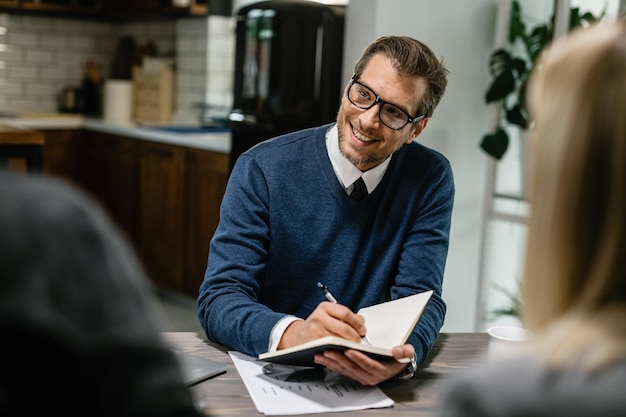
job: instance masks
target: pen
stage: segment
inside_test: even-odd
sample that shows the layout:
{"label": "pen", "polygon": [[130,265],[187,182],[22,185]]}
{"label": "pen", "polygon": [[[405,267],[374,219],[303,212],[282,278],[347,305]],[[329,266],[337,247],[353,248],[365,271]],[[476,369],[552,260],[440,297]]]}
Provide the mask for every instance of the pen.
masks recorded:
{"label": "pen", "polygon": [[338,303],[338,302],[335,297],[334,297],[330,291],[327,286],[320,282],[318,282],[317,285],[323,292],[326,299],[332,303]]}
{"label": "pen", "polygon": [[[329,302],[337,304],[338,302],[337,300],[330,291],[326,285],[318,281],[317,285],[323,292],[325,297]],[[368,339],[366,335],[362,336],[362,340],[364,340],[368,344],[373,346],[372,342]]]}

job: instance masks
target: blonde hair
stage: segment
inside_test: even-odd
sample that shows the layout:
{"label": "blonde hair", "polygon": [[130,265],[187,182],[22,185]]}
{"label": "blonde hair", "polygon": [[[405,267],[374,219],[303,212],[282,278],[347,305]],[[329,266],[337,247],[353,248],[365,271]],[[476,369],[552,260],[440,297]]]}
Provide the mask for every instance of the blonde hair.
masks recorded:
{"label": "blonde hair", "polygon": [[555,363],[580,363],[581,359],[588,367],[597,368],[626,355],[626,22],[618,21],[575,30],[549,47],[531,76],[528,99],[534,126],[531,133],[530,199],[531,205],[522,296],[522,319],[526,327],[538,335],[544,334],[544,353]]}

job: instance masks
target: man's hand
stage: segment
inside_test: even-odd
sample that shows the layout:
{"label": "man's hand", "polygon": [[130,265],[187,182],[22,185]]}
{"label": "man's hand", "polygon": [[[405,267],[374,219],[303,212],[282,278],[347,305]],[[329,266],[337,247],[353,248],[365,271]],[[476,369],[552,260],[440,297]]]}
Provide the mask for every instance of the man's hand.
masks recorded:
{"label": "man's hand", "polygon": [[[298,320],[290,324],[285,331],[278,345],[278,349],[282,349],[297,345],[326,336],[336,336],[357,342],[366,334],[363,317],[353,312],[345,306],[328,302],[321,302],[306,320]],[[393,348],[394,358],[403,362],[393,361],[379,362],[356,350],[348,350],[344,352],[328,351],[315,356],[315,362],[339,373],[347,376],[365,385],[374,385],[398,375],[407,365],[407,361],[415,355],[413,345],[407,344]]]}
{"label": "man's hand", "polygon": [[406,345],[394,347],[393,352],[395,360],[403,360],[403,362],[392,361],[384,362],[379,362],[356,350],[347,350],[343,352],[333,351],[326,351],[322,354],[315,355],[315,362],[337,372],[353,379],[359,382],[363,385],[376,385],[397,375],[408,366],[407,360],[414,356],[414,347],[407,343]]}
{"label": "man's hand", "polygon": [[297,345],[326,336],[335,336],[356,342],[360,341],[362,336],[366,334],[366,330],[363,317],[353,312],[345,306],[325,301],[320,303],[316,309],[304,320],[298,320],[290,324],[285,331],[278,345],[277,349],[282,349]]}

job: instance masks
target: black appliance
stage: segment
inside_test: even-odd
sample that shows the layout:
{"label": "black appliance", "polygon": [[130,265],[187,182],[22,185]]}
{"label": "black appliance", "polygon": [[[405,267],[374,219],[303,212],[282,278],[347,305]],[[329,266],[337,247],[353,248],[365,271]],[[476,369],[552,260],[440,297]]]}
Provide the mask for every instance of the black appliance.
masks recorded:
{"label": "black appliance", "polygon": [[237,13],[234,89],[234,106],[228,117],[232,135],[232,142],[230,162],[231,168],[240,154],[257,143],[276,135],[335,121],[342,93],[342,72],[345,6],[329,5],[302,0],[274,0],[255,3],[241,8]]}

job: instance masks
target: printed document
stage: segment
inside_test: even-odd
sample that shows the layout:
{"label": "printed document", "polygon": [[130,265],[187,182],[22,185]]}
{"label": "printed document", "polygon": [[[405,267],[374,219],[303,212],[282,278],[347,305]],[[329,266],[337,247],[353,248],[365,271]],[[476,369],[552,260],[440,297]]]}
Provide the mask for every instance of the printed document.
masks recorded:
{"label": "printed document", "polygon": [[395,402],[388,397],[376,386],[363,386],[357,382],[325,368],[318,367],[314,368],[288,365],[265,362],[239,352],[230,351],[229,354],[241,377],[258,411],[266,415],[289,415],[360,410],[362,409],[391,407]]}

